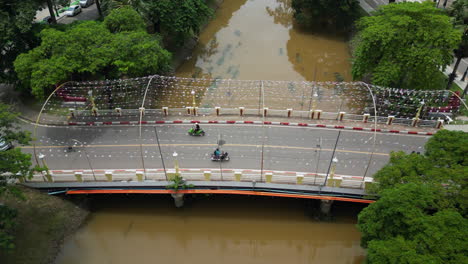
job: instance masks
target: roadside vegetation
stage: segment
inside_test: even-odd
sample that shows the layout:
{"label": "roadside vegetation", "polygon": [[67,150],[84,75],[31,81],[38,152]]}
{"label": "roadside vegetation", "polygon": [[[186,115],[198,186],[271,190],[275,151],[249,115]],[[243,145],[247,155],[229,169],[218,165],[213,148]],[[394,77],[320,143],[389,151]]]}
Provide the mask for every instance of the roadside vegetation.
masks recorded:
{"label": "roadside vegetation", "polygon": [[37,98],[44,98],[51,90],[57,84],[72,80],[109,79],[124,77],[134,77],[152,74],[162,74],[170,71],[171,54],[163,48],[157,35],[148,34],[145,30],[145,25],[138,13],[129,7],[113,10],[104,20],[104,22],[88,21],[74,24],[62,31],[57,29],[51,28],[44,29],[40,34],[42,44],[26,53],[19,55],[13,64],[24,89],[31,89],[32,94]]}
{"label": "roadside vegetation", "polygon": [[374,175],[375,184],[369,186],[368,193],[380,196],[376,202],[363,209],[358,218],[358,227],[362,234],[361,245],[367,249],[367,263],[468,263],[468,193],[468,133],[442,130],[428,140],[423,154],[406,154],[402,152],[392,153],[389,163]]}

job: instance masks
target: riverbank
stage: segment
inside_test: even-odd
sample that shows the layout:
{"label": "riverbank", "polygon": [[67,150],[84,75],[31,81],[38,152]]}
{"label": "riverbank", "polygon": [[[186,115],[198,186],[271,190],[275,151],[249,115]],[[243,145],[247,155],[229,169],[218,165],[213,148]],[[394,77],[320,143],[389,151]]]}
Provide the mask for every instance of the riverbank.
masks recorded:
{"label": "riverbank", "polygon": [[59,252],[66,237],[73,235],[78,228],[86,221],[89,212],[86,208],[86,200],[76,200],[72,201],[27,188],[21,187],[26,200],[18,200],[11,197],[7,198],[2,198],[0,201],[13,208],[17,209],[18,213],[16,220],[17,225],[14,231],[15,241],[15,249],[7,253],[0,250],[0,263],[5,264],[14,264],[18,263],[25,264],[45,264],[52,263]]}
{"label": "riverbank", "polygon": [[[175,72],[184,61],[188,58],[192,56],[192,53],[198,43],[198,36],[190,38],[185,42],[183,46],[173,51],[171,51],[173,56],[172,55],[172,60],[171,65],[175,74]],[[212,9],[214,14],[212,18],[207,20],[203,26],[201,27],[199,32],[201,33],[212,20],[215,19],[217,10],[225,0],[207,0],[207,5]]]}

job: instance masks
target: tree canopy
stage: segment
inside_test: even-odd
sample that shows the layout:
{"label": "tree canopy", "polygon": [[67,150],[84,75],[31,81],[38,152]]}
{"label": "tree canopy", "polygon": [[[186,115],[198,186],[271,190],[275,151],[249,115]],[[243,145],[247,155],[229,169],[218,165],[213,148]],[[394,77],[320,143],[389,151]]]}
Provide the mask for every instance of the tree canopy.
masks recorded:
{"label": "tree canopy", "polygon": [[22,1],[10,0],[1,0],[0,5],[0,82],[12,82],[16,80],[16,76],[13,67],[14,60],[19,54],[28,50],[38,45],[38,38],[34,36],[36,32],[44,26],[42,25],[32,23],[36,14],[36,12],[41,6],[42,0],[26,0]]}
{"label": "tree canopy", "polygon": [[381,197],[359,214],[358,227],[362,234],[361,244],[368,249],[368,263],[466,263],[468,259],[468,249],[466,245],[468,241],[468,192],[467,188],[468,178],[467,154],[468,138],[468,133],[441,130],[427,142],[425,155],[416,154],[392,153],[389,163],[374,175],[374,179],[377,183],[370,186],[367,192],[377,194]]}
{"label": "tree canopy", "polygon": [[319,28],[325,29],[348,30],[353,26],[354,21],[362,15],[359,1],[355,0],[292,0],[292,6],[294,10],[294,17],[298,23],[305,26],[305,27],[318,29]]}
{"label": "tree canopy", "polygon": [[146,0],[103,0],[103,9],[107,12],[115,8],[120,8],[124,6],[131,6],[145,19],[148,25],[152,25],[155,31],[159,33],[163,36],[166,43],[170,43],[179,46],[183,44],[186,39],[198,34],[201,27],[213,14],[213,10],[208,7],[205,0],[160,0],[156,1]]}
{"label": "tree canopy", "polygon": [[90,21],[74,24],[62,31],[51,28],[44,29],[40,34],[42,44],[27,53],[20,54],[14,62],[15,69],[19,78],[25,86],[31,87],[33,95],[38,98],[43,98],[53,85],[69,80],[75,80],[99,78],[117,78],[123,76],[131,77],[166,72],[170,70],[170,62],[171,54],[162,48],[158,36],[148,34],[144,30],[145,26],[141,18],[135,11],[123,8],[114,11],[102,22]]}
{"label": "tree canopy", "polygon": [[361,18],[357,24],[359,31],[354,40],[356,47],[353,54],[352,74],[354,79],[359,79],[369,76],[373,83],[378,85],[411,89],[444,89],[440,85],[440,69],[445,67],[453,61],[453,51],[459,44],[461,40],[461,32],[455,29],[444,11],[435,8],[433,3],[428,1],[423,3],[411,2],[406,2],[382,6],[371,16]]}
{"label": "tree canopy", "polygon": [[[11,182],[20,177],[30,177],[32,174],[32,170],[31,155],[21,152],[20,148],[16,148],[4,151],[0,151],[0,197],[7,194],[12,194],[19,198],[21,196],[17,188]],[[14,113],[10,107],[4,104],[0,103],[0,137],[6,142],[11,143],[28,144],[31,139],[29,132],[21,131],[17,123],[17,113]],[[13,237],[10,233],[15,223],[14,219],[16,215],[16,211],[0,203],[0,249],[9,249],[13,248]],[[35,169],[40,169],[36,167]]]}

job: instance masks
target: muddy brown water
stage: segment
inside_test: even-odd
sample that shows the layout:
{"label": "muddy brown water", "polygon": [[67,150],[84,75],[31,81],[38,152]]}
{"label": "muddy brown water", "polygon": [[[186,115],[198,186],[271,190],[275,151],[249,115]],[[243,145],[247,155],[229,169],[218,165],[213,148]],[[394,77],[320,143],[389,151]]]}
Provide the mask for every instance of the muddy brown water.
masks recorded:
{"label": "muddy brown water", "polygon": [[186,263],[190,264],[223,263],[229,264],[248,263],[328,263],[359,263],[364,259],[365,251],[359,246],[360,234],[355,227],[357,213],[363,206],[347,203],[335,203],[333,210],[334,218],[331,222],[321,222],[310,216],[306,200],[261,197],[233,196],[221,196],[199,197],[194,201],[188,202],[184,208],[175,208],[171,196],[100,196],[99,200],[92,202],[96,207],[89,222],[72,237],[66,241],[61,253],[57,259],[56,264],[72,264],[85,263],[89,264],[160,263]]}
{"label": "muddy brown water", "polygon": [[[215,13],[215,17],[207,26],[199,37],[199,43],[195,48],[192,54],[176,71],[176,76],[185,77],[216,79],[292,81],[334,81],[338,80],[351,81],[349,49],[345,37],[332,34],[316,33],[304,30],[293,22],[293,11],[291,7],[291,0],[230,0],[224,2]],[[171,88],[164,96],[158,96],[158,106],[183,107],[192,105],[191,89],[177,89]],[[197,93],[197,105],[212,107],[210,98],[217,97],[217,102],[222,101],[225,94],[225,90],[219,89],[219,94],[203,99],[203,94],[208,87],[201,87],[201,89],[194,88]],[[237,98],[228,106],[246,106],[248,100],[244,102],[242,98]],[[289,84],[279,87],[278,96],[282,96],[282,91],[287,93]],[[254,97],[258,95],[257,90],[244,92]],[[285,104],[280,107],[298,107]],[[272,108],[278,105],[266,105]],[[218,106],[227,107],[218,103]]]}

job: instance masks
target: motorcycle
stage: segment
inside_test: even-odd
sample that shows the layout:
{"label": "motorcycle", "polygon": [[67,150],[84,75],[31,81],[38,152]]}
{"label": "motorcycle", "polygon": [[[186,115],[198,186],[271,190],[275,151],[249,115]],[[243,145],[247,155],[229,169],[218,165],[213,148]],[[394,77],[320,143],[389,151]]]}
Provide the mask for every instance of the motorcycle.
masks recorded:
{"label": "motorcycle", "polygon": [[192,136],[204,136],[205,134],[205,132],[201,129],[200,129],[196,131],[194,126],[193,128],[192,126],[192,128],[188,130],[188,134]]}
{"label": "motorcycle", "polygon": [[211,156],[211,160],[214,161],[229,161],[230,157],[229,157],[227,152],[222,152],[221,155],[217,155],[213,154]]}

